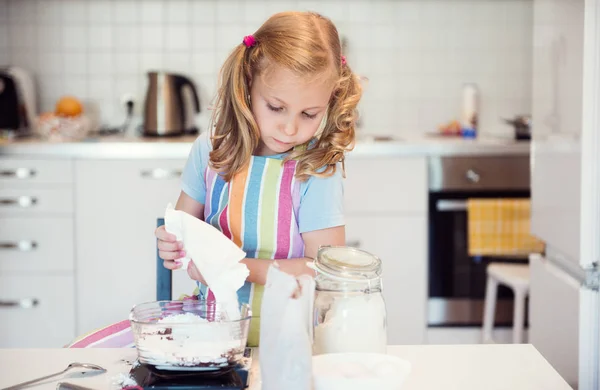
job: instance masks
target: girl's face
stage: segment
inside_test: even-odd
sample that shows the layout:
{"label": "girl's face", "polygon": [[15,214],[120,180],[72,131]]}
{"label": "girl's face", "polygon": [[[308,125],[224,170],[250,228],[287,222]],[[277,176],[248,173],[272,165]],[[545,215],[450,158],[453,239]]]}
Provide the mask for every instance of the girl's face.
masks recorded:
{"label": "girl's face", "polygon": [[330,84],[323,81],[307,83],[287,69],[277,67],[270,70],[266,79],[262,73],[254,77],[250,90],[251,102],[251,108],[260,130],[261,140],[255,154],[264,156],[287,152],[294,147],[305,143],[311,139],[317,131],[326,112],[333,88]]}

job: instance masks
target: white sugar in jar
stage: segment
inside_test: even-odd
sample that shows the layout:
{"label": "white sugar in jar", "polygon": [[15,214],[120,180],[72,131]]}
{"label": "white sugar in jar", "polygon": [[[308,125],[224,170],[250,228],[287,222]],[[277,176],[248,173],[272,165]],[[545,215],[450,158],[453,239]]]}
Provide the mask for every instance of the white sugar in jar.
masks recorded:
{"label": "white sugar in jar", "polygon": [[313,351],[315,355],[327,353],[352,352],[362,352],[385,353],[387,344],[386,313],[385,303],[382,294],[381,272],[382,268],[380,259],[367,252],[349,247],[321,247],[312,266],[317,272],[314,312],[314,332]]}

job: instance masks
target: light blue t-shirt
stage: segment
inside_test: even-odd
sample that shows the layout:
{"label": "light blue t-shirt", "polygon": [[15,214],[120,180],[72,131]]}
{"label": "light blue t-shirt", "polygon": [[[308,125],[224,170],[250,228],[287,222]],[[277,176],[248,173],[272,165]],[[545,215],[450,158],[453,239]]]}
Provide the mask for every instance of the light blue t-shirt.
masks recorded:
{"label": "light blue t-shirt", "polygon": [[[344,193],[341,167],[339,163],[335,174],[326,178],[321,178],[312,176],[300,184],[300,203],[297,217],[299,232],[302,233],[345,225],[343,202]],[[202,204],[206,203],[206,189],[205,174],[209,159],[209,153],[212,147],[208,133],[203,133],[194,142],[182,174],[182,190],[190,197]],[[268,157],[283,159],[285,154],[279,154]]]}

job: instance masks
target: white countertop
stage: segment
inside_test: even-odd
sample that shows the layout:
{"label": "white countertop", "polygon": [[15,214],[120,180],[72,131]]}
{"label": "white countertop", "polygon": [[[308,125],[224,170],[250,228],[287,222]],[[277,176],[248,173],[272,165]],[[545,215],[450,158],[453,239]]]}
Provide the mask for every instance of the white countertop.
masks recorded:
{"label": "white countertop", "polygon": [[[431,390],[508,389],[515,390],[522,389],[533,390],[572,389],[531,344],[506,345],[442,345],[388,346],[388,353],[410,361],[413,370],[402,388],[406,390]],[[91,377],[84,377],[74,372],[61,380],[96,389],[117,389],[115,382],[120,375],[128,372],[131,367],[127,364],[136,358],[136,349],[91,349],[0,349],[0,389],[5,387],[62,370],[71,362],[84,362],[97,364],[108,369],[107,373]],[[250,390],[260,390],[258,355],[253,360]],[[31,389],[54,389],[60,378],[47,381]]]}
{"label": "white countertop", "polygon": [[[91,138],[77,142],[50,142],[35,138],[18,140],[0,140],[0,156],[35,158],[119,159],[153,158],[186,159],[195,136],[165,138],[126,136],[103,136],[105,137]],[[465,139],[457,137],[425,136],[403,137],[389,141],[376,141],[367,136],[363,136],[358,139],[354,150],[349,154],[349,158],[377,157],[484,155],[529,155],[530,142],[518,142],[511,139],[488,137],[480,137],[476,139]]]}

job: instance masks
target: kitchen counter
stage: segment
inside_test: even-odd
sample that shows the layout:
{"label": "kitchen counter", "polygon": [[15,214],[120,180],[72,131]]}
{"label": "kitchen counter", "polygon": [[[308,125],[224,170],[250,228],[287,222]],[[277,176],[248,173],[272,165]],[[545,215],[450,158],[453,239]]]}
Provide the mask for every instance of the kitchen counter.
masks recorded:
{"label": "kitchen counter", "polygon": [[[453,389],[467,390],[472,389],[526,389],[531,390],[540,389],[572,389],[531,344],[508,344],[506,345],[462,345],[458,346],[446,345],[442,346],[430,345],[394,346],[388,347],[388,353],[405,359],[411,362],[412,370],[403,388],[404,390]],[[64,378],[49,380],[31,389],[54,389],[58,381],[65,381],[96,389],[116,389],[118,379],[129,371],[129,364],[136,359],[136,349],[91,349],[0,349],[0,364],[2,375],[0,375],[0,389],[8,386],[62,370],[71,362],[79,361],[97,364],[108,369],[107,373],[90,377],[86,377],[73,371]],[[250,390],[260,390],[260,378],[257,355],[252,363]]]}
{"label": "kitchen counter", "polygon": [[[0,156],[5,157],[99,159],[140,159],[149,158],[186,159],[195,136],[164,138],[125,136],[105,136],[96,138],[90,138],[77,142],[48,142],[37,138],[17,140],[0,140]],[[473,140],[452,137],[430,136],[418,136],[384,140],[366,135],[358,138],[354,151],[349,154],[349,158],[376,157],[487,155],[529,155],[530,142],[517,142],[511,139],[483,137]]]}

